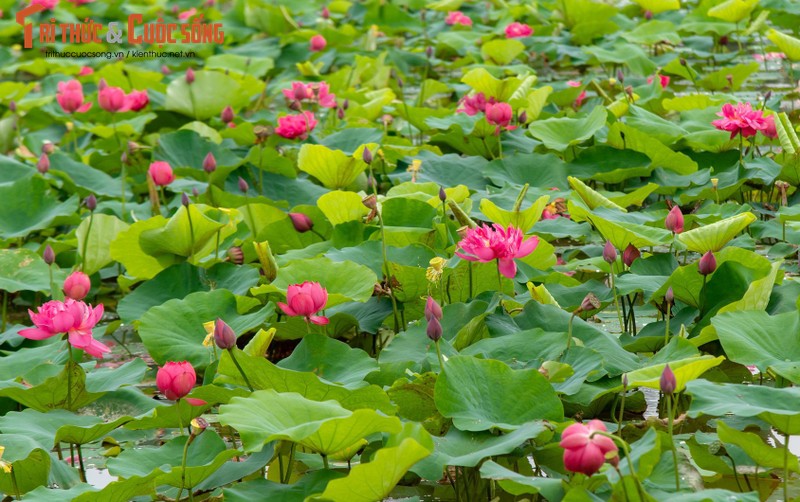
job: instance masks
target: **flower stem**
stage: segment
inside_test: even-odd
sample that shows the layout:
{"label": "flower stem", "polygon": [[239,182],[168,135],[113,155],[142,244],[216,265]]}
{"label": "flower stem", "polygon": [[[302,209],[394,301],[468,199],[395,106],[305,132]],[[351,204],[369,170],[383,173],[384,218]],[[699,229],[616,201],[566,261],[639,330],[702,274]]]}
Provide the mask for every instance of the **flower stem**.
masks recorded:
{"label": "flower stem", "polygon": [[4,290],[3,293],[2,316],[2,331],[5,332],[7,324],[7,312],[8,296],[8,292]]}
{"label": "flower stem", "polygon": [[83,240],[83,247],[81,255],[81,271],[85,271],[86,257],[88,253],[88,242],[93,223],[94,211],[90,211],[89,221],[86,233]]}
{"label": "flower stem", "polygon": [[87,483],[81,447],[80,443],[76,444],[77,453],[79,461],[79,468],[80,478],[82,482]]}
{"label": "flower stem", "polygon": [[705,309],[706,297],[706,285],[707,277],[705,274],[703,277],[703,284],[701,289],[700,308],[700,314],[701,316],[704,309]]}
{"label": "flower stem", "polygon": [[[53,276],[52,264],[50,264],[49,266],[48,264],[50,285],[51,299],[55,299],[55,285],[54,281]],[[3,326],[3,331],[5,330],[5,326]],[[5,320],[5,316],[3,316],[4,321]]]}
{"label": "flower stem", "polygon": [[616,433],[621,435],[622,426],[622,422],[624,414],[625,408],[625,402],[627,389],[624,389],[621,396],[621,403],[620,410],[617,423],[618,428]]}
{"label": "flower stem", "polygon": [[328,456],[324,454],[320,454],[322,458],[324,467],[325,469],[329,469],[329,467]]}
{"label": "flower stem", "polygon": [[21,493],[16,479],[15,470],[12,463],[10,473],[12,485],[15,495],[16,500],[20,500],[21,498]]}
{"label": "flower stem", "polygon": [[500,270],[500,268],[499,259],[496,260],[497,266],[497,271],[498,283],[499,287],[498,291],[502,296],[503,292],[503,288],[502,277]]}
{"label": "flower stem", "polygon": [[789,434],[784,434],[784,443],[783,448],[784,452],[783,467],[783,499],[788,502],[789,500],[788,489],[789,475]]}
{"label": "flower stem", "polygon": [[[181,485],[179,490],[178,495],[175,500],[180,501],[183,490],[185,486],[186,468],[188,452],[189,447],[195,436],[192,435],[188,437],[184,446],[181,465],[182,470],[181,475]],[[191,491],[191,488],[188,489]]]}
{"label": "flower stem", "polygon": [[613,294],[615,307],[618,318],[620,328],[620,332],[624,332],[624,325],[622,315],[620,309],[618,294],[615,285],[615,278],[613,268],[614,264],[612,263],[610,266],[610,275],[611,287]]}
{"label": "flower stem", "polygon": [[243,378],[250,391],[254,393],[254,388],[247,377],[244,371],[237,360],[233,349],[228,349],[228,351],[234,364],[239,372]]}
{"label": "flower stem", "polygon": [[176,402],[176,406],[178,407],[178,416],[179,428],[181,435],[185,435],[185,431],[182,419],[182,415],[181,404],[182,400],[179,398]]}
{"label": "flower stem", "polygon": [[674,470],[676,491],[680,491],[680,482],[677,449],[674,442],[673,430],[674,422],[674,412],[673,405],[674,395],[666,395],[667,410],[668,416],[668,434],[670,438],[670,443],[674,465]]}
{"label": "flower stem", "polygon": [[186,209],[189,226],[190,234],[190,245],[189,256],[187,260],[189,263],[192,260],[194,252],[194,247],[195,243],[194,234],[193,224],[191,216],[190,206],[186,206]]}
{"label": "flower stem", "polygon": [[665,332],[664,346],[668,345],[669,341],[670,330],[671,308],[671,304],[669,301],[667,304],[667,309],[665,321],[666,325]]}
{"label": "flower stem", "polygon": [[440,372],[443,373],[445,372],[444,360],[441,351],[438,339],[435,343],[435,345],[440,366]]}
{"label": "flower stem", "polygon": [[73,355],[72,346],[67,338],[68,355],[67,368],[67,410],[72,411],[72,372],[71,368],[73,360]]}
{"label": "flower stem", "polygon": [[280,481],[284,484],[288,484],[291,478],[293,467],[295,448],[295,443],[290,444],[290,449],[287,468],[285,478]]}
{"label": "flower stem", "polygon": [[467,264],[468,268],[468,273],[469,295],[468,299],[472,299],[473,295],[473,279],[472,262],[468,260]]}

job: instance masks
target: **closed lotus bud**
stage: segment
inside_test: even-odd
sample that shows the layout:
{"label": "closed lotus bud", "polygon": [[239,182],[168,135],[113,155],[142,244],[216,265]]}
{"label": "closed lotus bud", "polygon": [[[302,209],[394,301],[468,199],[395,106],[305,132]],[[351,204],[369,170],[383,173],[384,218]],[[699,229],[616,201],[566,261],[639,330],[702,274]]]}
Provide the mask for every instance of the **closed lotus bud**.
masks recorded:
{"label": "closed lotus bud", "polygon": [[181,194],[181,202],[184,207],[188,207],[190,203],[190,200],[187,194],[185,192]]}
{"label": "closed lotus bud", "polygon": [[641,256],[640,252],[633,244],[629,244],[626,248],[623,253],[622,259],[624,264],[629,267],[631,266],[633,262]]}
{"label": "closed lotus bud", "polygon": [[372,194],[362,199],[362,204],[369,209],[374,210],[376,210],[377,206],[377,199],[376,195]]}
{"label": "closed lotus bud", "polygon": [[670,231],[676,234],[682,233],[684,229],[684,217],[679,207],[676,204],[670,211],[667,216],[665,220],[665,228]]}
{"label": "closed lotus bud", "polygon": [[101,78],[98,83],[97,87],[98,91],[101,91],[107,88],[108,86],[104,78]]}
{"label": "closed lotus bud", "polygon": [[198,197],[199,196],[199,192],[197,188],[198,187],[193,187],[192,190],[192,194],[194,197]]}
{"label": "closed lotus bud", "polygon": [[186,80],[187,83],[191,85],[195,80],[195,73],[193,69],[189,68],[186,72],[185,76]]}
{"label": "closed lotus bud", "polygon": [[306,215],[302,213],[289,213],[288,216],[289,216],[296,231],[303,233],[309,231],[313,228],[313,221]]}
{"label": "closed lotus bud", "polygon": [[367,164],[371,164],[373,160],[373,156],[371,151],[367,148],[365,147],[362,152],[362,160]]}
{"label": "closed lotus bud", "polygon": [[443,332],[442,327],[439,321],[436,317],[431,317],[427,324],[426,334],[432,341],[437,342],[441,337]]}
{"label": "closed lotus bud", "polygon": [[47,244],[43,253],[43,259],[47,265],[51,265],[54,263],[55,259],[55,255],[54,251],[50,245],[48,243],[48,246]]}
{"label": "closed lotus bud", "polygon": [[45,154],[49,155],[53,153],[55,149],[55,145],[52,142],[48,141],[44,141],[41,150],[43,154]]}
{"label": "closed lotus bud", "polygon": [[43,174],[48,172],[50,167],[50,163],[48,155],[44,153],[42,153],[36,165],[37,171]]}
{"label": "closed lotus bud", "polygon": [[202,164],[202,167],[205,172],[209,174],[215,171],[217,166],[216,160],[212,152],[209,152],[205,157]]}
{"label": "closed lotus bud", "polygon": [[651,20],[653,16],[653,12],[651,10],[647,10],[644,12],[644,16],[646,20]]}
{"label": "closed lotus bud", "polygon": [[610,241],[607,241],[603,249],[603,258],[607,263],[611,264],[617,261],[617,250]]}
{"label": "closed lotus bud", "polygon": [[340,107],[344,110],[347,110],[349,107],[349,98],[347,98],[342,102],[342,106]]}
{"label": "closed lotus bud", "polygon": [[594,293],[589,292],[582,301],[580,306],[580,310],[584,312],[588,312],[602,308],[601,307],[601,303]]}
{"label": "closed lotus bud", "polygon": [[290,110],[296,111],[300,111],[302,108],[301,103],[298,101],[294,100],[290,102],[288,106]]}
{"label": "closed lotus bud", "polygon": [[702,275],[706,276],[712,274],[716,270],[717,266],[716,258],[712,252],[708,250],[701,258],[698,264],[698,272]]}
{"label": "closed lotus bud", "polygon": [[91,282],[89,276],[80,271],[75,271],[66,278],[62,288],[67,297],[77,301],[82,300],[89,292],[91,288]]}
{"label": "closed lotus bud", "polygon": [[622,375],[621,382],[622,382],[623,390],[627,390],[629,383],[627,373],[625,373]]}
{"label": "closed lotus bud", "polygon": [[666,395],[672,395],[675,391],[677,384],[675,375],[668,363],[662,372],[659,382],[661,392]]}
{"label": "closed lotus bud", "polygon": [[440,186],[438,195],[441,202],[445,202],[447,200],[447,196],[446,192],[444,188]]}
{"label": "closed lotus bud", "polygon": [[765,94],[764,99],[764,101],[767,101],[771,99],[772,95],[772,91],[770,90]]}
{"label": "closed lotus bud", "polygon": [[426,320],[429,321],[433,318],[439,320],[443,317],[443,312],[441,307],[432,296],[428,296],[425,307],[424,312]]}
{"label": "closed lotus bud", "polygon": [[401,89],[404,87],[404,83],[402,79],[398,76],[396,80],[396,82],[399,88]]}
{"label": "closed lotus bud", "polygon": [[237,265],[242,265],[244,261],[244,257],[242,249],[237,246],[235,246],[228,249],[227,253],[229,260],[233,263]]}
{"label": "closed lotus bud", "polygon": [[524,124],[527,123],[527,114],[525,110],[522,110],[518,116],[518,120],[516,121],[520,124]]}
{"label": "closed lotus bud", "polygon": [[719,41],[719,45],[724,46],[728,44],[729,42],[729,38],[726,36],[724,35],[720,37]]}
{"label": "closed lotus bud", "polygon": [[625,87],[625,91],[628,96],[632,99],[633,99],[634,92],[633,91],[633,87],[630,85],[629,85]]}
{"label": "closed lotus bud", "polygon": [[238,180],[238,184],[239,190],[243,193],[247,193],[248,189],[249,191],[249,186],[247,182],[241,177],[240,176]]}
{"label": "closed lotus bud", "polygon": [[12,100],[9,103],[8,107],[10,112],[15,113],[17,110],[17,106],[16,101]]}
{"label": "closed lotus bud", "polygon": [[235,116],[234,112],[230,105],[229,105],[225,107],[221,113],[221,120],[225,123],[229,123],[233,121]]}
{"label": "closed lotus bud", "polygon": [[428,46],[425,51],[426,55],[428,58],[432,58],[434,54],[434,49],[432,46]]}
{"label": "closed lotus bud", "polygon": [[330,17],[330,12],[327,6],[322,7],[321,16],[324,19],[329,19]]}
{"label": "closed lotus bud", "polygon": [[337,117],[339,120],[343,120],[345,117],[344,108],[338,108],[337,111]]}
{"label": "closed lotus bud", "polygon": [[665,294],[664,298],[667,303],[671,305],[674,305],[674,293],[672,287],[669,287]]}
{"label": "closed lotus bud", "polygon": [[620,83],[624,83],[624,74],[621,69],[618,69],[616,75],[617,75],[617,79]]}
{"label": "closed lotus bud", "polygon": [[225,350],[230,349],[236,346],[236,336],[231,327],[220,318],[217,318],[215,322],[213,335],[215,343],[220,349]]}
{"label": "closed lotus bud", "polygon": [[167,75],[171,73],[171,71],[166,65],[162,65],[161,68],[161,72],[163,75]]}
{"label": "closed lotus bud", "polygon": [[91,211],[95,210],[97,206],[97,200],[94,194],[91,194],[85,198],[83,202],[84,206]]}

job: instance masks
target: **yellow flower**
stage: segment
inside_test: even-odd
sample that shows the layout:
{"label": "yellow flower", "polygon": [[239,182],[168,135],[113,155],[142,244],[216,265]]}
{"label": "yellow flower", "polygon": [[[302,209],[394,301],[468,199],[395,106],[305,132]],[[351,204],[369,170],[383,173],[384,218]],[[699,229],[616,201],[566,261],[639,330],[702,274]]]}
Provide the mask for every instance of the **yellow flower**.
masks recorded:
{"label": "yellow flower", "polygon": [[207,334],[207,335],[203,342],[203,347],[209,347],[213,346],[215,342],[213,337],[215,324],[215,321],[208,321],[203,324],[203,326]]}
{"label": "yellow flower", "polygon": [[414,159],[411,165],[407,168],[407,172],[411,173],[412,177],[411,181],[416,183],[416,179],[418,172],[419,172],[421,167],[422,161],[418,159]]}
{"label": "yellow flower", "polygon": [[426,279],[430,282],[436,282],[440,280],[446,260],[440,257],[433,257],[429,262],[429,266],[426,271]]}

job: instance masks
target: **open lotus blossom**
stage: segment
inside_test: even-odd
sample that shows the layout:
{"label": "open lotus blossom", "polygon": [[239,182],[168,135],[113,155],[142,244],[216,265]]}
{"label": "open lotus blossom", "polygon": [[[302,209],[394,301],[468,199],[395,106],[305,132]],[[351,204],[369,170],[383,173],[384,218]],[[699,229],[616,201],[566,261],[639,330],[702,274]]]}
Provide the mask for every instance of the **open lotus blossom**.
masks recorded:
{"label": "open lotus blossom", "polygon": [[305,139],[308,135],[315,127],[317,123],[314,114],[305,110],[302,114],[290,115],[286,115],[278,118],[278,127],[274,130],[279,136],[289,139],[293,139],[298,138]]}
{"label": "open lotus blossom", "polygon": [[146,107],[149,103],[149,97],[146,90],[139,91],[135,90],[127,94],[126,98],[127,102],[127,106],[130,111],[138,111]]}
{"label": "open lotus blossom", "polygon": [[615,455],[609,455],[618,452],[618,448],[612,439],[604,435],[596,434],[596,432],[607,432],[606,426],[600,421],[595,419],[586,424],[578,423],[572,424],[563,431],[561,440],[559,444],[565,450],[563,457],[565,468],[572,472],[579,472],[589,476],[597,472],[606,461],[619,457]]}
{"label": "open lotus blossom", "polygon": [[723,105],[722,109],[717,115],[724,118],[712,121],[712,123],[717,129],[727,131],[731,133],[730,138],[734,138],[737,134],[741,134],[743,138],[755,136],[758,131],[764,131],[768,126],[768,122],[761,110],[754,110],[750,103],[739,103],[735,105],[727,104]]}
{"label": "open lotus blossom", "polygon": [[531,27],[526,24],[521,23],[517,22],[513,22],[505,28],[505,33],[507,38],[523,38],[532,35],[533,31]]}
{"label": "open lotus blossom", "polygon": [[445,21],[446,25],[455,25],[472,26],[472,20],[466,15],[459,11],[452,11],[447,14]]}
{"label": "open lotus blossom", "polygon": [[63,111],[70,114],[76,112],[82,113],[88,111],[92,106],[92,102],[84,102],[84,97],[81,83],[76,80],[65,81],[59,82],[57,88],[57,94],[56,98]]}
{"label": "open lotus blossom", "polygon": [[517,267],[514,258],[522,258],[534,251],[538,244],[538,237],[534,236],[524,241],[522,231],[512,226],[505,228],[498,224],[480,226],[475,228],[468,229],[465,237],[459,242],[458,247],[462,250],[454,253],[463,259],[470,261],[489,262],[497,260],[499,272],[507,278],[512,278],[516,275]]}
{"label": "open lotus blossom", "polygon": [[[482,92],[478,92],[478,93],[467,95],[462,98],[460,102],[460,107],[455,111],[458,113],[464,113],[469,116],[473,116],[480,112],[484,111],[487,104],[487,100],[485,96]],[[495,98],[490,98],[489,102],[493,103]]]}
{"label": "open lotus blossom", "polygon": [[287,303],[278,302],[278,306],[289,316],[303,316],[307,322],[319,325],[326,325],[330,321],[327,317],[315,315],[324,308],[327,302],[328,296],[327,290],[318,283],[306,281],[301,284],[296,284],[288,286],[287,291]]}
{"label": "open lotus blossom", "polygon": [[307,84],[295,81],[291,85],[291,89],[285,89],[281,91],[289,101],[306,101],[316,103],[325,108],[332,108],[336,107],[336,98],[334,94],[330,93],[329,85],[325,82]]}
{"label": "open lotus blossom", "polygon": [[658,74],[655,76],[650,76],[646,79],[648,84],[652,84],[654,81],[656,77],[658,77],[660,86],[664,89],[668,86],[670,81],[670,77],[665,75]]}
{"label": "open lotus blossom", "polygon": [[102,317],[104,309],[102,304],[92,307],[83,302],[67,298],[64,302],[53,300],[47,302],[38,308],[38,312],[28,311],[35,328],[28,328],[20,330],[19,334],[26,338],[36,340],[43,340],[59,334],[68,333],[68,341],[74,347],[83,350],[94,357],[101,358],[103,354],[110,351],[106,345],[94,339],[92,335],[92,330]]}

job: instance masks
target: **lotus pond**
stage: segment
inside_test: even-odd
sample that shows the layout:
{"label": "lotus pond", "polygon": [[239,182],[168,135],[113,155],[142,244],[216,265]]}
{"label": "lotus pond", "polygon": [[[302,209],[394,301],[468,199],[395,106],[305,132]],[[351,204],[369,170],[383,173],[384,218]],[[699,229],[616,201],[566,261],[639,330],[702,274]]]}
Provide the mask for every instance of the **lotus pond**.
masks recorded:
{"label": "lotus pond", "polygon": [[[197,500],[340,501],[785,501],[800,498],[800,270],[800,163],[799,114],[800,8],[795,0],[541,0],[185,1],[33,0],[23,27],[14,16],[31,1],[0,0],[0,302],[0,491],[6,500],[59,501]],[[154,26],[217,26],[224,39],[131,45],[106,38],[109,22],[126,26],[130,15]],[[103,25],[97,41],[47,36],[48,31],[90,22]]]}

